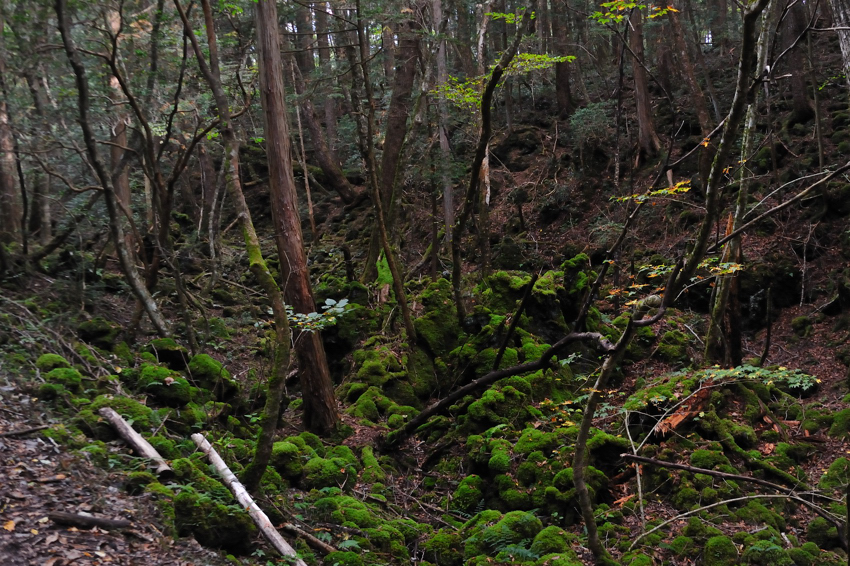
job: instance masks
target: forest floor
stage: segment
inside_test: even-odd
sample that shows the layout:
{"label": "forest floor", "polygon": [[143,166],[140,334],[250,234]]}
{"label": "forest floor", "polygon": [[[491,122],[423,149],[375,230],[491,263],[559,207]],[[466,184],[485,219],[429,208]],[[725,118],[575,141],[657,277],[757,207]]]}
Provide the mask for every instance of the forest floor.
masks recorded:
{"label": "forest floor", "polygon": [[[158,513],[149,496],[132,496],[123,489],[124,475],[110,473],[77,453],[72,455],[66,448],[39,434],[39,430],[58,424],[49,407],[29,393],[19,378],[0,369],[0,508],[0,564],[7,566],[95,566],[111,565],[132,566],[222,566],[230,563],[217,552],[203,547],[191,538],[176,539],[163,533]],[[86,529],[55,522],[49,518],[53,512],[129,521],[132,526],[120,530]],[[109,447],[115,451],[128,451],[128,447],[119,440]]]}

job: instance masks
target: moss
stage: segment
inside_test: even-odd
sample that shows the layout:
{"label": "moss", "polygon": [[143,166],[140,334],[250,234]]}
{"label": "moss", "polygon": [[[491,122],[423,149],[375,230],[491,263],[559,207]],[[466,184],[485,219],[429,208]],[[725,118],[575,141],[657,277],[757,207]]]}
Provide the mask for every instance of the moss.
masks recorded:
{"label": "moss", "polygon": [[742,559],[745,564],[761,565],[766,566],[794,566],[794,562],[781,546],[775,542],[764,540],[757,542],[745,550]]}
{"label": "moss", "polygon": [[99,409],[103,407],[110,407],[127,420],[137,430],[143,432],[149,431],[154,425],[154,413],[150,408],[129,397],[106,395],[100,395],[93,400],[92,404],[88,407],[95,415]]}
{"label": "moss", "polygon": [[785,532],[785,520],[778,514],[772,511],[756,500],[751,500],[743,507],[736,512],[736,517],[740,520],[747,524],[754,525],[767,525],[774,528],[778,531]]}
{"label": "moss", "polygon": [[55,354],[42,354],[36,361],[36,367],[43,373],[47,373],[58,368],[70,368],[71,366],[69,362],[62,356]]}
{"label": "moss", "polygon": [[157,452],[165,459],[174,459],[179,457],[180,453],[174,441],[168,438],[158,435],[147,437],[146,439]]}
{"label": "moss", "polygon": [[167,368],[151,364],[143,364],[138,381],[138,385],[143,392],[152,396],[165,405],[173,407],[181,407],[190,402],[192,395],[191,387],[188,381],[179,374]]}
{"label": "moss", "polygon": [[363,502],[349,496],[335,495],[322,498],[315,502],[315,508],[320,517],[335,524],[349,523],[353,525],[357,528],[374,528],[380,525],[381,521]]}
{"label": "moss", "polygon": [[235,398],[239,395],[240,389],[238,382],[235,381],[221,363],[206,354],[199,354],[191,358],[188,366],[188,370],[191,377],[197,386],[213,391],[216,399],[221,400],[227,400]]}
{"label": "moss", "polygon": [[73,427],[69,428],[62,424],[54,424],[49,428],[41,431],[41,435],[71,449],[76,449],[86,445],[87,441],[85,435],[78,429]]}
{"label": "moss", "polygon": [[656,354],[661,360],[673,363],[688,363],[690,360],[688,353],[687,347],[690,341],[688,336],[682,332],[677,330],[671,330],[664,333],[656,349]]}
{"label": "moss", "polygon": [[369,446],[363,446],[361,453],[361,461],[363,466],[363,470],[360,477],[360,480],[368,484],[372,484],[376,482],[382,482],[386,480],[386,474],[383,470],[374,454],[373,448]]}
{"label": "moss", "polygon": [[716,467],[729,464],[728,458],[724,455],[722,451],[700,449],[693,452],[690,457],[690,464],[695,467],[707,469],[713,469]]}
{"label": "moss", "polygon": [[706,524],[698,517],[690,517],[685,527],[682,532],[683,535],[693,538],[701,543],[705,541],[709,538],[718,536],[722,534],[718,529]]}
{"label": "moss", "polygon": [[78,336],[86,342],[94,346],[108,351],[112,349],[119,331],[119,328],[102,317],[96,317],[79,325],[77,331]]}
{"label": "moss", "polygon": [[67,391],[74,393],[82,393],[82,382],[83,378],[78,370],[71,368],[57,368],[48,372],[43,378],[49,383],[62,386]]}
{"label": "moss", "polygon": [[437,564],[447,566],[460,566],[463,562],[462,541],[461,537],[456,531],[441,529],[423,543],[423,549],[425,553],[425,558],[434,562]]}
{"label": "moss", "polygon": [[705,545],[703,553],[703,564],[706,566],[733,566],[737,564],[738,556],[738,551],[735,545],[729,537],[722,535],[710,537]]}
{"label": "moss", "polygon": [[787,550],[788,555],[797,566],[814,566],[817,555],[810,554],[801,548],[792,548]]}
{"label": "moss", "polygon": [[673,505],[680,510],[688,510],[700,501],[700,493],[695,489],[691,487],[684,487],[677,491],[672,500]]}
{"label": "moss", "polygon": [[540,531],[534,538],[529,549],[533,553],[541,556],[556,553],[565,553],[575,559],[575,556],[570,547],[578,542],[576,536],[557,526],[551,525]]}
{"label": "moss", "polygon": [[297,446],[290,442],[283,441],[274,443],[269,463],[283,478],[292,479],[300,478],[303,471],[302,455]]}
{"label": "moss", "polygon": [[472,513],[478,506],[483,498],[484,492],[484,483],[482,478],[477,475],[470,475],[461,480],[450,501],[450,508],[465,513]]}
{"label": "moss", "polygon": [[356,472],[353,466],[345,460],[340,458],[336,458],[326,459],[319,456],[308,461],[304,466],[304,484],[307,489],[319,489],[327,487],[338,487],[351,484],[351,479],[356,477]]}
{"label": "moss", "polygon": [[820,478],[819,487],[824,490],[834,490],[839,489],[844,490],[850,480],[850,460],[841,456],[835,460],[829,467],[828,471]]}
{"label": "moss", "polygon": [[109,454],[102,442],[96,442],[80,449],[80,453],[89,459],[94,465],[101,467],[106,467],[108,464]]}
{"label": "moss", "polygon": [[548,454],[560,444],[560,440],[557,434],[543,431],[533,427],[529,427],[524,430],[515,444],[514,451],[518,454],[522,454],[529,455],[534,452],[541,452],[544,454]]}
{"label": "moss", "polygon": [[115,345],[112,349],[112,353],[119,358],[119,360],[128,365],[132,365],[135,357],[129,346],[125,341],[121,341]]}
{"label": "moss", "polygon": [[471,529],[472,535],[466,540],[465,549],[466,558],[497,552],[506,546],[513,544],[519,544],[524,540],[533,540],[543,529],[541,521],[532,514],[524,511],[510,511],[494,524],[481,529]]}
{"label": "moss", "polygon": [[414,393],[419,399],[427,400],[438,387],[438,383],[435,366],[429,355],[421,348],[414,347],[409,354],[405,365],[407,372],[407,378]]}
{"label": "moss", "polygon": [[142,493],[146,486],[157,481],[156,475],[146,471],[137,471],[129,474],[124,485],[125,490],[132,495],[138,495]]}
{"label": "moss", "polygon": [[792,319],[791,324],[792,329],[797,336],[802,337],[807,337],[812,333],[813,329],[811,319],[807,316],[800,316]]}
{"label": "moss", "polygon": [[336,551],[328,554],[324,559],[324,564],[328,566],[363,566],[364,562],[360,555],[352,551]]}
{"label": "moss", "polygon": [[816,517],[809,522],[807,529],[807,539],[815,544],[820,548],[824,550],[828,550],[838,546],[838,533],[836,527],[821,517]]}
{"label": "moss", "polygon": [[181,536],[192,535],[202,545],[215,548],[221,548],[234,553],[243,554],[250,552],[253,540],[257,532],[257,528],[248,514],[238,505],[225,505],[203,497],[191,490],[184,490],[173,499],[176,531]]}
{"label": "moss", "polygon": [[424,305],[425,315],[413,321],[419,342],[424,346],[433,357],[444,357],[457,346],[457,340],[460,333],[454,301],[452,295],[451,283],[447,279],[441,278],[429,284],[419,297],[419,301]]}
{"label": "moss", "polygon": [[154,356],[158,363],[163,363],[173,370],[185,370],[187,366],[187,362],[189,358],[189,354],[185,347],[179,345],[171,338],[157,338],[148,343],[144,348],[143,351]]}
{"label": "moss", "polygon": [[491,472],[495,474],[503,474],[510,470],[510,461],[511,463],[510,454],[504,450],[499,450],[494,452],[488,462],[488,466]]}
{"label": "moss", "polygon": [[336,445],[327,450],[324,457],[327,459],[340,459],[346,462],[346,464],[352,467],[356,470],[360,470],[361,466],[360,462],[353,452],[350,447],[343,445]]}
{"label": "moss", "polygon": [[675,538],[670,544],[670,548],[674,554],[680,557],[688,557],[693,555],[698,548],[695,542],[691,537],[680,535]]}
{"label": "moss", "polygon": [[829,429],[829,436],[841,438],[846,438],[850,430],[850,408],[847,408],[835,413],[833,423]]}

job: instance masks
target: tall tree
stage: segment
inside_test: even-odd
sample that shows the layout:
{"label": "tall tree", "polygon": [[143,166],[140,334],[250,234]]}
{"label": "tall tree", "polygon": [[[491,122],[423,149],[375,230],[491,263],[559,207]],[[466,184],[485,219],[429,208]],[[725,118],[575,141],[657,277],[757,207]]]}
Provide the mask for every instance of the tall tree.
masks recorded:
{"label": "tall tree", "polygon": [[[22,214],[21,195],[16,180],[16,169],[13,133],[10,119],[6,88],[0,94],[0,245],[9,241],[20,241],[22,237]],[[4,10],[0,10],[0,80],[5,83],[6,63],[5,47],[1,33],[5,29]]]}
{"label": "tall tree", "polygon": [[[275,237],[284,285],[284,295],[296,312],[306,314],[315,312],[316,308],[313,298],[299,215],[295,184],[292,171],[291,149],[286,105],[275,0],[263,0],[255,5],[261,101],[263,110],[268,161],[272,216],[275,227]],[[339,422],[339,415],[326,355],[320,335],[316,332],[294,331],[294,342],[298,360],[303,402],[303,418],[305,427],[312,431],[327,435],[335,431]]]}
{"label": "tall tree", "polygon": [[845,78],[850,86],[850,0],[828,0],[832,10],[834,25],[838,28],[837,32],[841,51]]}
{"label": "tall tree", "polygon": [[631,30],[629,36],[629,45],[633,54],[632,63],[634,82],[635,100],[637,111],[639,156],[653,156],[661,149],[661,142],[656,132],[652,118],[651,98],[648,87],[648,74],[644,66],[645,62],[643,32],[643,18],[642,11],[636,8],[632,10],[630,18]]}

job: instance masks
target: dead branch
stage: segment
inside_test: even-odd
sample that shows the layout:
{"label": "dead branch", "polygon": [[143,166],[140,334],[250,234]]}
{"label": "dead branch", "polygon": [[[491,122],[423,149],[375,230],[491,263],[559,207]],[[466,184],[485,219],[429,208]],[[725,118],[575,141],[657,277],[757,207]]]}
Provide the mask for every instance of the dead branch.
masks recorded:
{"label": "dead branch", "polygon": [[176,475],[167,463],[157,451],[137,432],[130,426],[124,418],[111,408],[107,407],[103,407],[97,412],[102,416],[111,424],[122,438],[141,456],[151,460],[155,466],[157,475],[161,478],[166,479],[172,478]]}
{"label": "dead branch", "polygon": [[191,437],[200,450],[205,453],[221,478],[223,483],[232,491],[236,499],[246,510],[262,533],[274,548],[282,555],[292,557],[295,566],[306,566],[305,562],[297,556],[295,549],[285,541],[272,524],[268,517],[259,507],[233,473],[211,445],[201,434],[195,433]]}

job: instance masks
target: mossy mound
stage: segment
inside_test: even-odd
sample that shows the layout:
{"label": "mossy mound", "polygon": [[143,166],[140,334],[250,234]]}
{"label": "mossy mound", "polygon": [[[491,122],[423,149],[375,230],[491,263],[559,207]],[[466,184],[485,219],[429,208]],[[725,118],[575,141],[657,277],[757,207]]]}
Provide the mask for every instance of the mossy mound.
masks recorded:
{"label": "mossy mound", "polygon": [[170,369],[179,371],[186,370],[189,358],[189,354],[186,348],[178,344],[172,338],[159,338],[150,341],[143,349],[144,352],[153,355],[156,359],[158,363],[166,364]]}
{"label": "mossy mound", "polygon": [[303,484],[306,489],[319,489],[331,487],[339,487],[346,486],[350,488],[357,473],[356,467],[350,462],[345,459],[337,457],[325,458],[319,457],[315,457],[306,462],[303,467]]}
{"label": "mossy mound", "polygon": [[120,328],[100,316],[79,324],[77,329],[77,333],[80,339],[98,348],[109,351],[114,347]]}
{"label": "mossy mound", "polygon": [[181,374],[161,366],[150,364],[143,364],[137,381],[140,391],[154,397],[158,402],[171,407],[179,407],[184,406],[192,400],[192,388],[189,383]]}
{"label": "mossy mound", "polygon": [[52,370],[45,374],[44,378],[47,383],[62,386],[67,391],[73,393],[81,393],[83,377],[80,372],[75,369],[71,368],[60,367]]}
{"label": "mossy mound", "polygon": [[240,389],[239,384],[233,379],[228,371],[224,368],[223,364],[206,354],[198,354],[191,359],[188,366],[188,372],[195,384],[199,387],[212,391],[217,400],[233,400],[239,395]]}
{"label": "mossy mound", "polygon": [[468,514],[473,512],[480,504],[484,496],[484,481],[479,475],[471,475],[464,478],[460,483],[452,496],[450,503],[450,508]]}
{"label": "mossy mound", "polygon": [[175,527],[179,536],[193,536],[201,544],[208,547],[219,548],[238,554],[246,554],[250,552],[257,529],[252,519],[235,501],[227,504],[217,502],[207,497],[203,497],[192,488],[184,488],[173,500]]}
{"label": "mossy mound", "polygon": [[301,477],[304,468],[303,461],[303,457],[298,447],[293,443],[286,441],[274,442],[269,464],[284,478],[291,479],[297,479]]}
{"label": "mossy mound", "polygon": [[423,304],[425,313],[422,317],[415,319],[414,324],[418,339],[434,358],[445,357],[447,353],[456,347],[460,329],[458,323],[457,314],[452,296],[451,283],[446,279],[440,278],[430,284],[421,294],[418,299]]}
{"label": "mossy mound", "polygon": [[729,537],[722,535],[710,537],[706,542],[703,552],[703,559],[702,563],[706,566],[735,566],[738,562],[738,551],[734,543]]}
{"label": "mossy mound", "polygon": [[49,354],[44,354],[38,357],[36,361],[36,368],[43,373],[47,373],[58,368],[70,368],[71,364],[62,356],[55,354],[47,353]]}

